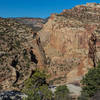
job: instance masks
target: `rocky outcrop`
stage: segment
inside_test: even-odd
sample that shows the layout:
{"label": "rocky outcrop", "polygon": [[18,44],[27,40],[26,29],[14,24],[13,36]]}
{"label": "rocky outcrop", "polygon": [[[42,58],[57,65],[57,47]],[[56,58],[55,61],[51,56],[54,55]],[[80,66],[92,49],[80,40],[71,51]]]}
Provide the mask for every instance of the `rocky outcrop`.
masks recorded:
{"label": "rocky outcrop", "polygon": [[26,97],[28,96],[18,91],[8,91],[0,93],[0,100],[23,100],[24,98],[28,98]]}
{"label": "rocky outcrop", "polygon": [[40,38],[44,47],[45,52],[48,59],[48,72],[50,76],[49,80],[52,84],[52,82],[56,84],[63,83],[71,83],[78,82],[81,80],[85,73],[87,73],[88,69],[94,66],[95,67],[98,61],[99,63],[100,59],[100,35],[100,4],[90,3],[92,4],[80,5],[68,10],[64,10],[62,13],[58,14],[52,14],[47,23],[46,23],[41,31],[39,31]]}
{"label": "rocky outcrop", "polygon": [[14,90],[12,89],[20,90],[23,86],[23,81],[30,77],[36,68],[41,68],[45,67],[46,60],[45,53],[41,45],[40,39],[38,35],[37,34],[33,32],[32,28],[29,27],[16,21],[15,19],[6,19],[0,18],[0,91],[5,90]]}

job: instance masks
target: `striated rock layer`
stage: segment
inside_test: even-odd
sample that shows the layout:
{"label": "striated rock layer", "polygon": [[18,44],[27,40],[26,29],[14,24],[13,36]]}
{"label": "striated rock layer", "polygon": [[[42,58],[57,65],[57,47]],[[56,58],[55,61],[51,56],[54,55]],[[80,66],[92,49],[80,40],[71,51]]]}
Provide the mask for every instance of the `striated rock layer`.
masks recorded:
{"label": "striated rock layer", "polygon": [[43,68],[45,66],[46,60],[45,54],[43,48],[42,48],[39,36],[35,33],[34,34],[32,28],[26,26],[26,25],[16,22],[16,20],[12,19],[6,19],[0,18],[0,91],[5,90],[11,90],[16,89],[18,90],[22,88],[23,87],[23,83],[27,78],[31,77],[31,76],[34,71],[34,69],[39,68]]}
{"label": "striated rock layer", "polygon": [[46,23],[41,31],[39,31],[40,38],[45,51],[46,55],[48,59],[48,71],[50,75],[49,81],[52,83],[59,84],[67,82],[68,83],[76,83],[80,81],[84,75],[86,72],[87,74],[88,69],[92,67],[95,67],[98,62],[99,62],[100,58],[100,4],[99,4],[91,3],[93,4],[80,5],[75,7],[71,9],[65,10],[62,13],[58,14],[52,14],[47,23]]}

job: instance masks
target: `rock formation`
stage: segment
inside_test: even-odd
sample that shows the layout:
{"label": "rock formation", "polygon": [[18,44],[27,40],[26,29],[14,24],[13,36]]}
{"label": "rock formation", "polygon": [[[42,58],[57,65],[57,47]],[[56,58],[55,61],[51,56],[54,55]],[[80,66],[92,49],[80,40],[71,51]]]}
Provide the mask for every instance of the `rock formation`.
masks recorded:
{"label": "rock formation", "polygon": [[29,27],[16,21],[15,19],[6,19],[0,18],[0,91],[5,90],[12,90],[14,89],[18,90],[22,88],[24,80],[25,80],[31,76],[31,75],[34,71],[34,69],[44,67],[46,62],[46,59],[44,51],[41,45],[40,39],[38,35],[35,32],[34,34],[32,28]]}
{"label": "rock formation", "polygon": [[94,66],[95,67],[97,63],[100,59],[100,4],[90,3],[92,4],[80,5],[75,7],[71,9],[65,10],[62,13],[58,14],[52,14],[48,21],[43,27],[43,29],[39,31],[40,38],[46,54],[46,56],[48,59],[49,60],[48,71],[50,75],[49,81],[52,83],[52,82],[56,84],[66,83],[79,83],[80,79],[81,80],[85,73],[87,73],[88,69]]}
{"label": "rock formation", "polygon": [[[42,29],[37,33],[34,33],[37,31],[30,27],[30,20],[28,19],[19,19],[8,19],[0,18],[0,91],[5,90],[20,90],[23,86],[23,82],[33,74],[35,69],[37,68],[42,69],[46,68],[45,69],[48,73],[49,77],[48,79],[49,83],[58,84],[62,84],[67,83],[76,85],[80,85],[79,83],[82,78],[89,68],[96,67],[97,64],[100,60],[100,4],[94,4],[96,3],[91,4],[81,5],[75,7],[71,9],[65,10],[62,13],[58,14],[52,14],[47,23],[44,24]],[[32,22],[33,24],[33,19]]]}
{"label": "rock formation", "polygon": [[28,96],[26,95],[25,94],[18,91],[7,91],[5,92],[1,92],[0,95],[0,100],[22,100]]}

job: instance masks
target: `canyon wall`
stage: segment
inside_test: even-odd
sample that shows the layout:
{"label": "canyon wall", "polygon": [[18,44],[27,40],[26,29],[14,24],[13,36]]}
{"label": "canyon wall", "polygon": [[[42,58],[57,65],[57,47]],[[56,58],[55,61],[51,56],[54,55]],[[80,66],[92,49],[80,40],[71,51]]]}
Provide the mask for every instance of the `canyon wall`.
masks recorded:
{"label": "canyon wall", "polygon": [[38,35],[37,34],[33,32],[32,28],[29,27],[16,21],[16,19],[8,19],[0,18],[0,91],[9,90],[14,90],[12,89],[18,90],[22,89],[24,81],[30,77],[34,72],[34,70],[38,68],[39,69],[44,67],[46,62],[45,52],[44,51],[41,45],[40,39]]}
{"label": "canyon wall", "polygon": [[75,7],[71,9],[65,10],[62,13],[58,14],[52,14],[47,23],[46,23],[41,31],[39,31],[40,38],[45,51],[47,57],[49,61],[48,70],[48,71],[50,75],[49,81],[52,83],[56,84],[69,83],[79,83],[79,82],[87,71],[91,68],[96,66],[100,59],[100,4],[96,4],[94,3],[92,4],[80,5]]}

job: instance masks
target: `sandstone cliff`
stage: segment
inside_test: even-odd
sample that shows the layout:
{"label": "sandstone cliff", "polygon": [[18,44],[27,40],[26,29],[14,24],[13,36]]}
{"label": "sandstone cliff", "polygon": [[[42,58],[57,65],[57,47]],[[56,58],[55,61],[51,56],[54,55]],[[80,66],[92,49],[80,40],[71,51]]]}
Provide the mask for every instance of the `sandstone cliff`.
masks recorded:
{"label": "sandstone cliff", "polygon": [[14,19],[6,19],[0,18],[0,91],[2,90],[6,90],[21,89],[23,86],[23,82],[28,78],[29,78],[34,71],[34,69],[44,67],[46,62],[46,59],[44,51],[41,45],[40,39],[38,35],[35,33],[33,33],[34,29],[33,31],[32,28],[26,26],[26,25],[16,22],[16,20]]}
{"label": "sandstone cliff", "polygon": [[100,59],[100,4],[96,4],[94,3],[92,4],[80,5],[75,7],[71,9],[65,10],[62,13],[58,14],[52,14],[47,23],[46,23],[41,31],[39,31],[40,38],[48,59],[48,71],[50,75],[49,81],[55,83],[55,84],[66,83],[74,83],[79,82],[84,75],[88,70],[90,68],[94,66],[95,67],[97,63]]}

